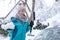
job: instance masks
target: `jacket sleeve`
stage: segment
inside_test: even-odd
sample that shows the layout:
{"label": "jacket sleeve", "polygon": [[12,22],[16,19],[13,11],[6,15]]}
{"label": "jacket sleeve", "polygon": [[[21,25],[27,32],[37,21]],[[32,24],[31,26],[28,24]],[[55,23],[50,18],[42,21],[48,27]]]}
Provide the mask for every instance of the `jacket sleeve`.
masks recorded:
{"label": "jacket sleeve", "polygon": [[[7,29],[9,33],[9,34],[11,37],[14,31],[14,29]],[[15,26],[17,21],[16,18],[11,18],[11,22],[12,21]],[[15,28],[15,27],[14,26],[14,28]]]}

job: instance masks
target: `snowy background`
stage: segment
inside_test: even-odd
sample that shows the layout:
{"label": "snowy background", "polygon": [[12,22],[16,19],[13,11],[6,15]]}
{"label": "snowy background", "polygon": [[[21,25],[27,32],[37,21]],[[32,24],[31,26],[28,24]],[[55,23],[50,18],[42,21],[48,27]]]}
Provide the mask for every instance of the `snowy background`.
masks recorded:
{"label": "snowy background", "polygon": [[[35,23],[34,23],[35,25],[34,26],[36,25],[36,22],[37,20],[40,20],[40,22],[42,22],[42,23],[47,24],[49,22],[50,26],[46,28],[48,30],[49,28],[52,28],[57,26],[60,27],[60,0],[57,1],[56,0],[35,0],[35,15],[37,15],[35,16],[36,19],[35,19]],[[17,0],[15,1],[15,0],[0,0],[0,19],[1,17],[5,17],[19,0]],[[40,39],[40,36],[39,36],[39,38],[37,38],[38,35],[40,35],[40,33],[44,33],[45,30],[32,30],[32,34],[36,36],[33,37],[32,36],[27,36],[27,34],[29,34],[29,32],[26,34],[26,40],[35,40],[35,37],[36,37],[36,40],[38,39]],[[17,5],[14,9],[10,14],[5,20],[10,20],[10,19],[12,16],[15,16],[17,12],[18,9],[17,9]],[[31,9],[32,8],[32,5],[31,4],[32,4],[32,0],[28,0],[27,4],[28,4],[31,10],[33,10]],[[9,36],[5,38],[3,36],[0,36],[0,38],[1,40],[9,40],[10,38]],[[30,12],[27,10],[28,11],[28,14],[30,16]],[[43,36],[41,38],[43,38],[44,35],[42,34]],[[41,39],[41,40],[44,40],[44,39]],[[45,39],[45,40],[48,40],[48,39]],[[47,32],[48,33],[48,31]],[[54,29],[55,30],[55,29]],[[42,32],[43,31],[43,32]],[[46,32],[45,32],[46,33]],[[46,35],[45,35],[46,36]],[[53,39],[52,40],[53,40]],[[55,40],[55,39],[54,39]],[[58,40],[59,40],[59,39]]]}

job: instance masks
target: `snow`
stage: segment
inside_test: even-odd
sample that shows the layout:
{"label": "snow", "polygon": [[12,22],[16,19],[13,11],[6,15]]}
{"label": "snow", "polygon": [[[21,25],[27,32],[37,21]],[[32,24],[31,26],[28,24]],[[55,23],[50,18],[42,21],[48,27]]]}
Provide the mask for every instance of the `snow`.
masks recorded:
{"label": "snow", "polygon": [[[38,20],[42,21],[42,22],[47,20],[47,19],[52,17],[56,15],[58,13],[60,13],[60,2],[57,2],[57,3],[53,0],[52,3],[53,1],[53,5],[50,7],[49,7],[44,3],[47,3],[41,0],[39,1],[36,0],[35,10],[36,14],[36,20]],[[50,1],[50,3],[51,3],[51,2]],[[49,3],[48,4],[49,6]]]}
{"label": "snow", "polygon": [[3,25],[2,23],[1,28],[6,30],[9,29],[14,29],[15,25],[11,22],[4,25],[4,23]]}
{"label": "snow", "polygon": [[5,37],[4,38],[1,34],[0,36],[0,40],[9,40],[11,38],[9,36]]}
{"label": "snow", "polygon": [[[49,28],[53,28],[53,27],[60,27],[60,12],[59,12],[60,10],[59,9],[60,9],[59,1],[58,3],[55,3],[55,0],[53,0],[54,1],[50,0],[50,2],[46,2],[46,4],[44,4],[42,2],[41,0],[39,1],[36,0],[36,2],[38,2],[38,3],[36,3],[35,13],[36,12],[36,20],[35,21],[40,20],[40,22],[42,22],[43,24],[46,24],[49,23],[50,25],[46,29],[48,29],[49,30]],[[46,32],[42,32],[46,30],[43,30],[42,31],[40,30],[39,31],[37,30],[37,33],[36,30],[32,30],[32,35],[34,34],[35,36],[33,37],[32,36],[30,37],[30,36],[27,36],[27,40],[33,40],[34,39],[35,40],[35,39],[37,40],[40,40],[39,38],[41,37],[42,39],[41,40],[43,40],[43,37],[45,37],[45,36],[47,37],[46,35],[47,35],[48,32],[48,30],[47,33]],[[40,33],[43,34],[43,37],[39,36]],[[51,5],[51,1],[52,1],[52,5]],[[35,22],[35,25],[36,25],[36,22]],[[36,39],[36,36],[38,39]],[[45,39],[45,40],[48,40],[48,39]],[[43,4],[42,6],[41,3]],[[41,7],[43,7],[42,9]],[[59,39],[56,39],[59,40]],[[56,33],[58,35],[58,34]],[[46,1],[46,0],[45,1]],[[47,1],[48,1],[48,0]],[[44,2],[44,1],[43,2]],[[38,5],[37,4],[38,4]],[[47,4],[47,5],[46,4]],[[44,5],[45,5],[45,6]],[[50,31],[49,31],[50,32]],[[55,32],[55,31],[54,31]],[[36,33],[35,32],[36,32]],[[37,34],[37,35],[36,34]],[[55,39],[54,39],[55,40]]]}
{"label": "snow", "polygon": [[44,0],[46,4],[48,7],[52,7],[52,6],[55,2],[55,0]]}
{"label": "snow", "polygon": [[[27,35],[31,33],[29,31],[26,35],[26,40],[34,40],[34,38],[43,30],[32,30],[32,31],[31,35]],[[35,36],[30,36],[33,35]]]}
{"label": "snow", "polygon": [[48,28],[59,26],[60,26],[60,13],[57,14],[57,15],[53,17],[46,20],[46,22],[49,22],[50,26]]}
{"label": "snow", "polygon": [[[53,32],[56,32],[54,34],[58,35],[58,34],[56,34],[57,32],[54,31],[55,30],[54,27],[60,27],[60,2],[55,2],[55,0],[35,0],[36,1],[36,5],[35,5],[35,12],[37,13],[35,15],[36,15],[36,20],[34,21],[34,26],[33,27],[35,27],[36,26],[36,22],[37,20],[40,20],[40,22],[42,22],[42,23],[47,25],[47,23],[51,24],[46,29],[43,30],[32,30],[32,33],[31,34],[35,36],[28,36],[28,35],[30,32],[29,32],[26,34],[26,40],[35,40],[35,37],[36,39],[40,39],[40,38],[47,38],[46,40],[48,40],[47,36],[46,35],[48,35],[48,33],[50,33],[51,32],[52,33],[52,31],[50,31],[50,29],[49,28],[53,28],[54,30],[53,30]],[[13,4],[15,5],[15,3],[12,2],[11,4],[9,4],[9,6],[5,6],[5,7],[3,7],[3,9],[1,8],[2,7],[2,5],[0,5],[0,10],[1,12],[0,12],[0,17],[5,17],[7,13],[7,10],[11,9],[11,7],[13,7],[13,6],[11,6]],[[11,14],[6,18],[6,20],[10,20],[10,19],[12,16],[15,16],[15,14],[17,13],[17,8],[14,8],[14,10],[11,12]],[[3,27],[2,28],[4,28],[5,30],[11,27],[12,29],[14,29],[14,25],[10,23],[6,24],[6,25],[2,25]],[[11,38],[9,36],[5,38],[3,36],[0,35],[0,38],[1,40],[9,40]],[[28,1],[28,5],[29,5],[30,9],[32,8],[32,5],[31,4],[32,2],[31,2],[32,0],[31,1]],[[4,10],[4,12],[1,10],[6,9],[6,10]],[[8,4],[5,1],[6,5]],[[28,12],[30,16],[30,12]],[[48,36],[50,38],[50,35]],[[54,37],[52,36],[53,39]],[[8,9],[6,9],[7,7]],[[5,13],[5,15],[3,15]],[[8,26],[10,26],[8,27]],[[47,30],[49,30],[47,31]],[[56,30],[56,31],[58,31]],[[43,36],[45,36],[43,37]],[[18,2],[18,1],[17,2]],[[4,5],[4,4],[3,4]],[[10,8],[9,7],[10,7]],[[28,10],[27,10],[28,11]],[[9,11],[8,11],[9,12]],[[3,16],[2,15],[3,15]],[[58,29],[58,28],[57,29]],[[52,29],[51,29],[52,30]],[[46,31],[45,31],[46,30]],[[50,32],[49,31],[50,31]],[[41,34],[40,34],[41,33]],[[42,35],[42,36],[41,36]],[[60,37],[60,36],[59,36]],[[42,39],[41,39],[42,40]],[[54,40],[55,40],[55,39]],[[59,39],[58,40],[59,40]]]}
{"label": "snow", "polygon": [[[39,33],[36,37],[35,36],[33,40],[60,40],[60,32],[59,34],[60,30],[60,13],[56,13],[58,14],[56,15],[51,18],[50,18],[45,21],[44,22],[44,23],[48,23],[48,21],[50,25],[45,29],[40,32]],[[37,34],[37,33],[36,32],[36,34]]]}
{"label": "snow", "polygon": [[16,3],[15,0],[1,0],[3,1],[0,0],[0,17],[5,17],[15,5],[19,0],[16,0]]}

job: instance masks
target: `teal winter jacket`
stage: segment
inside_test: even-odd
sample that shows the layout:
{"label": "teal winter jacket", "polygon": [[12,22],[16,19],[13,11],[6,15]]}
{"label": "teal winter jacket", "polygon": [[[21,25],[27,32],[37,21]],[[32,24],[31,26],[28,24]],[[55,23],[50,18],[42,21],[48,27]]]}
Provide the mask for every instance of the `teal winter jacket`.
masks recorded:
{"label": "teal winter jacket", "polygon": [[14,30],[10,30],[10,32],[9,32],[11,36],[10,40],[25,40],[26,37],[26,33],[30,30],[30,26],[29,26],[28,22],[26,22],[22,23],[21,21],[16,18],[12,18],[11,20],[15,26],[15,29]]}

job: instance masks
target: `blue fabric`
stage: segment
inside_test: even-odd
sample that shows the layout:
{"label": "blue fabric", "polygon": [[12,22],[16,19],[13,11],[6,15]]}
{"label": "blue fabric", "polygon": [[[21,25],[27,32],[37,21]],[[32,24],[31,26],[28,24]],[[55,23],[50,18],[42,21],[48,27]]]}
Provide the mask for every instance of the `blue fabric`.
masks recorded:
{"label": "blue fabric", "polygon": [[26,36],[26,34],[30,29],[30,25],[29,27],[28,22],[26,22],[22,23],[22,22],[15,18],[13,18],[11,19],[14,25],[15,25],[15,29],[14,30],[10,30],[10,32],[9,32],[11,36],[10,40],[25,40]]}

